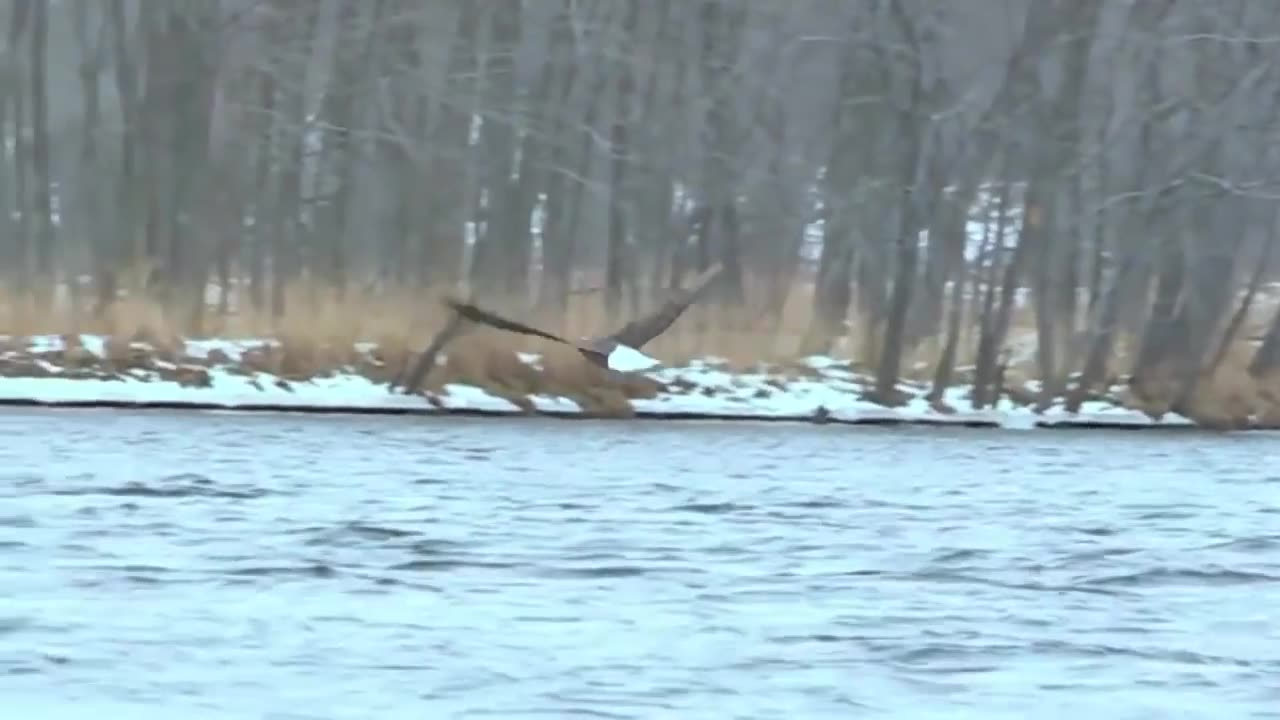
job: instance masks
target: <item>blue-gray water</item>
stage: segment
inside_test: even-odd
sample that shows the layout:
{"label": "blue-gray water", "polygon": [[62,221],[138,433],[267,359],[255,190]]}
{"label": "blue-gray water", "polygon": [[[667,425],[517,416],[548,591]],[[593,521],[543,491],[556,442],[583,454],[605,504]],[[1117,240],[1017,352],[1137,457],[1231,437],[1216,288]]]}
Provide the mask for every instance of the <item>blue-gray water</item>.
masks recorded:
{"label": "blue-gray water", "polygon": [[5,718],[378,718],[976,718],[1280,718],[1280,440],[1271,435],[903,430],[804,426],[9,411],[0,415],[0,703]]}

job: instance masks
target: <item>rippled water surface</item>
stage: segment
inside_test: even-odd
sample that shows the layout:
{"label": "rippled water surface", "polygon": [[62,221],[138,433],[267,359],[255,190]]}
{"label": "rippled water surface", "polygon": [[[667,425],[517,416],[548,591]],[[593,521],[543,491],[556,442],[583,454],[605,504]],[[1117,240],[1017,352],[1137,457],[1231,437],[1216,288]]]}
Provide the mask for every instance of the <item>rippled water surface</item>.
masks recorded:
{"label": "rippled water surface", "polygon": [[147,414],[66,411],[0,413],[0,709],[13,718],[735,718],[1280,718],[1280,439],[1273,435],[956,431],[734,424]]}

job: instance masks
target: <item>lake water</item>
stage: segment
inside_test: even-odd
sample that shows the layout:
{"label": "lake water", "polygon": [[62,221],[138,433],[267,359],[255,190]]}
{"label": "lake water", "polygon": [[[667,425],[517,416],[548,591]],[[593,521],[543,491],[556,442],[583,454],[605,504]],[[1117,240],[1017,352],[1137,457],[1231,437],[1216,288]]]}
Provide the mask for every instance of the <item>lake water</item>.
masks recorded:
{"label": "lake water", "polygon": [[760,424],[382,418],[62,411],[0,413],[0,708],[11,718],[352,718],[909,718],[1280,718],[1280,437],[1138,432],[940,430]]}

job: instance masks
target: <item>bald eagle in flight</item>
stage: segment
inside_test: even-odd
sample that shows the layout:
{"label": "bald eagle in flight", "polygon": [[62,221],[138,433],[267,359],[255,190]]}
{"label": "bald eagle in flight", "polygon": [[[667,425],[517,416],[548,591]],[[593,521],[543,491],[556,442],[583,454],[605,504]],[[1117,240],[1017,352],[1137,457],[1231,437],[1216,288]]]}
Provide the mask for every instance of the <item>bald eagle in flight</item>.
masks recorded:
{"label": "bald eagle in flight", "polygon": [[646,360],[650,366],[654,362],[639,351],[643,346],[664,332],[700,297],[722,270],[721,263],[716,263],[695,277],[689,286],[680,290],[652,312],[629,322],[613,333],[574,342],[560,336],[506,317],[467,301],[451,297],[444,298],[443,302],[452,311],[449,321],[420,355],[402,381],[400,377],[390,383],[393,390],[399,384],[407,394],[415,392],[435,364],[437,356],[447,343],[468,329],[468,325],[483,325],[504,331],[541,338],[575,348],[586,360],[603,369],[625,372],[644,368],[638,366]]}

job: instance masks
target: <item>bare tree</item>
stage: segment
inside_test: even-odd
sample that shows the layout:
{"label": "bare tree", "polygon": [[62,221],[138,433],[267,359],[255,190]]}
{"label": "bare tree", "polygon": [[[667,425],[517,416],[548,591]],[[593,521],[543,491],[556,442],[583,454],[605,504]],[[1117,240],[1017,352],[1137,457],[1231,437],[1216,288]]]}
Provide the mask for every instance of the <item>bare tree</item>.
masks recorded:
{"label": "bare tree", "polygon": [[241,312],[287,322],[293,287],[307,287],[311,300],[354,303],[389,293],[435,292],[462,287],[503,309],[533,309],[546,327],[565,328],[575,287],[601,287],[601,310],[613,317],[653,302],[691,273],[719,262],[725,272],[706,303],[665,337],[689,335],[709,349],[724,330],[761,352],[826,353],[841,345],[874,379],[873,395],[892,403],[901,378],[930,379],[938,403],[952,384],[971,385],[975,407],[1033,379],[1018,399],[1075,406],[1120,380],[1150,409],[1196,413],[1229,372],[1262,389],[1280,369],[1280,322],[1272,306],[1280,166],[1280,71],[1270,59],[1280,15],[1250,0],[1109,3],[1098,0],[1017,0],[748,3],[740,1],[378,0],[363,4],[285,0],[46,2],[11,2],[0,60],[0,207],[6,296],[41,309],[61,302],[89,269],[97,301],[84,318],[104,320],[124,293],[148,294],[186,331]]}

